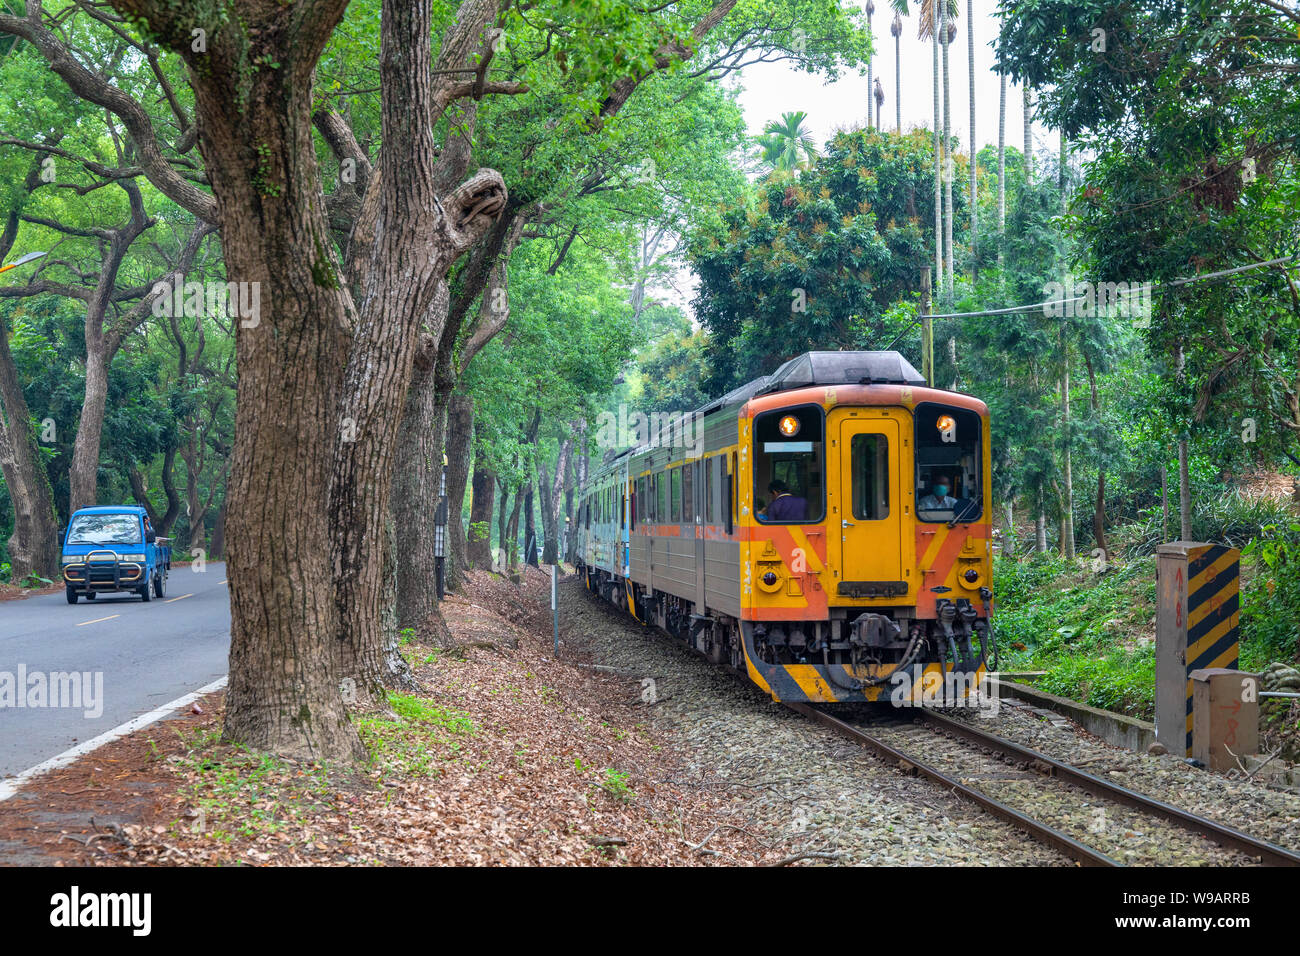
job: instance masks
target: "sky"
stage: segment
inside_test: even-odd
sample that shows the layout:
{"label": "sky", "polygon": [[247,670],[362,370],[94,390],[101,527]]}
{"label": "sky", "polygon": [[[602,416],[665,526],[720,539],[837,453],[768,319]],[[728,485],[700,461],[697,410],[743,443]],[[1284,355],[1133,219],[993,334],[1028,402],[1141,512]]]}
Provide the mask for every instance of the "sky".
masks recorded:
{"label": "sky", "polygon": [[[866,123],[867,76],[850,74],[831,84],[815,74],[798,71],[787,61],[749,66],[740,72],[740,101],[751,134],[758,134],[769,120],[779,119],[783,112],[801,110],[809,114],[805,122],[821,144],[838,129]],[[919,4],[913,4],[913,16],[905,17],[901,45],[902,120],[904,129],[931,125],[933,112],[932,55],[930,43],[917,38]],[[991,43],[997,35],[998,21],[993,0],[979,0],[975,5],[975,41],[976,129],[979,146],[996,145],[1000,78],[993,72],[994,54]],[[960,152],[965,153],[970,140],[966,5],[962,2],[957,36],[949,47],[950,124]],[[877,52],[873,62],[874,76],[880,79],[886,95],[883,127],[895,129],[895,44],[889,29],[893,14],[886,3],[879,3],[872,22]],[[1008,81],[1006,134],[1008,143],[1019,146],[1023,141],[1023,117],[1020,88]],[[1035,142],[1038,149],[1051,148],[1044,138],[1045,129],[1035,126]]]}
{"label": "sky", "polygon": [[[738,72],[739,100],[750,135],[759,135],[769,120],[778,120],[783,112],[802,110],[808,114],[804,122],[821,147],[836,130],[866,124],[867,76],[851,72],[832,84],[821,75],[800,71],[788,61],[750,65]],[[999,20],[995,12],[996,0],[975,0],[975,40],[976,130],[979,147],[997,145],[1000,84],[995,72],[992,42],[998,34]],[[901,44],[901,111],[904,130],[919,126],[930,127],[933,118],[932,45],[917,38],[919,4],[913,4],[914,14],[905,18]],[[957,36],[949,47],[950,126],[960,152],[966,154],[970,138],[967,28],[965,2],[961,4]],[[873,18],[876,52],[873,68],[886,93],[883,128],[895,129],[895,44],[889,28],[894,13],[881,1]],[[666,288],[655,289],[658,298],[683,309],[694,319],[690,303],[697,284],[689,269],[679,269],[670,277]],[[1023,109],[1020,88],[1008,80],[1007,95],[1006,143],[1019,149],[1023,143]],[[1034,124],[1035,151],[1053,151],[1055,143],[1048,138],[1046,127]]]}

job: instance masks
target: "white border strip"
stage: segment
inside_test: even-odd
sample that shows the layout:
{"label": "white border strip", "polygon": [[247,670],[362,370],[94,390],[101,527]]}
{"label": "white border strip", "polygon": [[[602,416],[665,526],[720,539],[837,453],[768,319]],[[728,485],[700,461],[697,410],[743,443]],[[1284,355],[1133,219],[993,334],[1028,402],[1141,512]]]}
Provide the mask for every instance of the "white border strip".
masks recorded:
{"label": "white border strip", "polygon": [[22,787],[36,777],[68,765],[85,755],[114,740],[118,739],[156,722],[206,695],[227,686],[228,675],[218,680],[118,726],[90,740],[77,745],[56,756],[26,770],[11,778],[0,780],[0,802],[9,799]]}

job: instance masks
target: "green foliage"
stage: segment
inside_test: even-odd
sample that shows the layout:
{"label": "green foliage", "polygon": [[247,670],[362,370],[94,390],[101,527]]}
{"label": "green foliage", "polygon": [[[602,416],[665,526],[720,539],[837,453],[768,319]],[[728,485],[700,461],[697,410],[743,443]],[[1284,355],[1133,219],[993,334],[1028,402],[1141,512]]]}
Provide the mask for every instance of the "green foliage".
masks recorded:
{"label": "green foliage", "polygon": [[[924,199],[932,193],[934,177],[931,137],[923,130],[901,135],[858,129],[835,136],[817,162],[795,173],[777,172],[755,185],[743,201],[725,205],[719,221],[707,224],[692,237],[691,259],[700,281],[695,313],[707,332],[711,374],[706,386],[714,396],[771,370],[787,358],[810,349],[884,347],[908,326],[890,307],[914,296],[920,269],[930,259],[934,233],[933,208]],[[957,196],[959,217],[965,208]]]}
{"label": "green foliage", "polygon": [[[1267,526],[1242,552],[1244,582],[1240,595],[1241,623],[1243,634],[1242,669],[1257,669],[1272,661],[1294,661],[1300,658],[1300,523],[1292,522]],[[1254,573],[1246,578],[1246,567]]]}
{"label": "green foliage", "polygon": [[1044,691],[1080,701],[1092,706],[1150,720],[1154,713],[1154,690],[1155,658],[1153,646],[1148,646],[1135,652],[1117,651],[1101,658],[1065,657],[1059,658],[1035,684]]}
{"label": "green foliage", "polygon": [[440,763],[459,758],[463,738],[477,734],[478,728],[466,713],[438,707],[425,698],[389,692],[388,702],[395,716],[391,719],[372,716],[357,717],[355,724],[363,742],[370,751],[372,763],[382,776],[436,776],[441,772]]}
{"label": "green foliage", "polygon": [[601,789],[614,798],[622,802],[629,802],[635,798],[635,793],[628,785],[629,774],[624,771],[620,771],[607,767],[598,783]]}
{"label": "green foliage", "polygon": [[811,134],[803,124],[807,114],[801,111],[783,113],[780,121],[769,121],[757,141],[762,150],[762,159],[771,169],[789,171],[813,162],[818,158],[815,142]]}

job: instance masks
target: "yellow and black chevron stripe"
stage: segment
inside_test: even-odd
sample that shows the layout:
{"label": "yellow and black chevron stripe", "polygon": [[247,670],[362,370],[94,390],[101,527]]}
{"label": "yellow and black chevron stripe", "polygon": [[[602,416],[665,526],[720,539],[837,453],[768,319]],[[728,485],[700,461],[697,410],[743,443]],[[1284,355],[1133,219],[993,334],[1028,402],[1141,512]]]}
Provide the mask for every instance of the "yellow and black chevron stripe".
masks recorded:
{"label": "yellow and black chevron stripe", "polygon": [[[1186,673],[1205,668],[1237,668],[1239,655],[1239,550],[1223,546],[1208,545],[1189,554],[1188,572]],[[1189,677],[1186,689],[1186,754],[1191,755],[1192,732],[1193,685]]]}

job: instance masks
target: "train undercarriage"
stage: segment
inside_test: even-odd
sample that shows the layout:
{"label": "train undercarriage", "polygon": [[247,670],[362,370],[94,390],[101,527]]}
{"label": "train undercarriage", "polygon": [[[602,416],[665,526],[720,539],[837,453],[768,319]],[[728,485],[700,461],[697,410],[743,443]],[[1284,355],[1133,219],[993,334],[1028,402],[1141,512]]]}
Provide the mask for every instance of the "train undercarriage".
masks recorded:
{"label": "train undercarriage", "polygon": [[589,588],[642,621],[680,639],[714,663],[745,673],[746,657],[776,699],[787,700],[856,702],[875,700],[909,675],[931,674],[947,688],[940,696],[953,696],[952,687],[975,687],[986,672],[996,669],[997,653],[988,628],[989,590],[980,590],[981,610],[968,599],[936,601],[937,620],[916,620],[910,607],[863,610],[833,607],[829,621],[741,621],[723,614],[696,614],[694,602],[663,592],[653,592],[609,572],[584,568]]}

